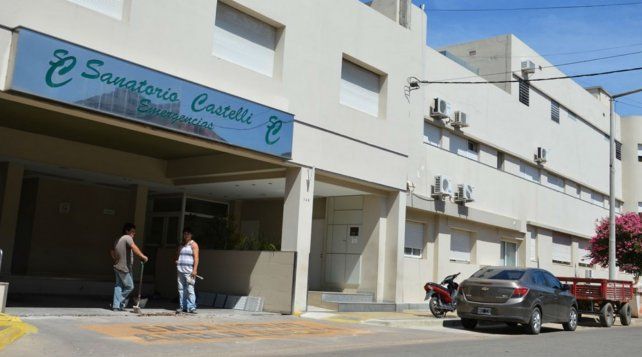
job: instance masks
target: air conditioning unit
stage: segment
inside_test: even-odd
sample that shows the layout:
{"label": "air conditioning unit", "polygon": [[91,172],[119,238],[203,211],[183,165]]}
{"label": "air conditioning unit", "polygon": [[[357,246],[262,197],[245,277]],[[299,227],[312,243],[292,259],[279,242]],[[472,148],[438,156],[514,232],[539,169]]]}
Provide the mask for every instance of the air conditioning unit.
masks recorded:
{"label": "air conditioning unit", "polygon": [[534,157],[534,161],[539,164],[542,164],[547,162],[547,151],[546,149],[542,147],[538,147],[537,150],[537,152]]}
{"label": "air conditioning unit", "polygon": [[521,70],[523,74],[531,74],[535,73],[536,69],[536,67],[535,63],[530,60],[525,60],[521,62]]}
{"label": "air conditioning unit", "polygon": [[451,197],[453,192],[452,191],[452,185],[450,180],[448,177],[441,175],[435,177],[435,183],[433,189],[432,196],[436,198],[442,199],[445,197]]}
{"label": "air conditioning unit", "polygon": [[435,98],[431,112],[431,117],[438,119],[441,119],[450,118],[451,114],[451,107],[450,103],[449,103],[444,100],[439,98]]}
{"label": "air conditioning unit", "polygon": [[455,117],[454,121],[451,122],[451,125],[456,128],[461,128],[466,127],[469,125],[467,119],[467,115],[465,112],[457,111],[455,113]]}
{"label": "air conditioning unit", "polygon": [[455,202],[463,204],[466,203],[475,201],[474,200],[473,193],[474,189],[473,186],[466,184],[461,184],[457,186],[457,191],[455,194]]}

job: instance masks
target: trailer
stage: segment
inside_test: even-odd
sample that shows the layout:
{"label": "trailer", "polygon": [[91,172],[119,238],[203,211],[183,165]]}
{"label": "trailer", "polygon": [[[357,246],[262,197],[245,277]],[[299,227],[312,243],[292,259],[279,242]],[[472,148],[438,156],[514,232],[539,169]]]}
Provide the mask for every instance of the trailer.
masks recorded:
{"label": "trailer", "polygon": [[630,302],[633,298],[634,291],[632,282],[629,281],[587,278],[559,277],[558,279],[564,284],[568,285],[570,291],[576,298],[578,305],[578,318],[583,314],[599,315],[600,324],[604,327],[609,327],[613,325],[617,314],[619,317],[621,324],[627,326],[631,324],[631,309]]}

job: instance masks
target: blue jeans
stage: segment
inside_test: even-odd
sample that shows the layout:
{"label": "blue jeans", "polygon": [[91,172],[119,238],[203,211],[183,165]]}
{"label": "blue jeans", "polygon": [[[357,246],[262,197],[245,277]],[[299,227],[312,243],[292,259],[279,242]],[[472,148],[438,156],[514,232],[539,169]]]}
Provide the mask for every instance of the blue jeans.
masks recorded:
{"label": "blue jeans", "polygon": [[188,278],[190,277],[190,273],[185,273],[177,272],[177,278],[179,297],[179,306],[181,310],[186,311],[191,311],[196,309],[195,294],[194,285],[188,283]]}
{"label": "blue jeans", "polygon": [[132,277],[131,272],[124,273],[114,269],[116,280],[114,290],[112,308],[115,309],[124,309],[128,302],[128,298],[129,294],[133,291],[134,285]]}

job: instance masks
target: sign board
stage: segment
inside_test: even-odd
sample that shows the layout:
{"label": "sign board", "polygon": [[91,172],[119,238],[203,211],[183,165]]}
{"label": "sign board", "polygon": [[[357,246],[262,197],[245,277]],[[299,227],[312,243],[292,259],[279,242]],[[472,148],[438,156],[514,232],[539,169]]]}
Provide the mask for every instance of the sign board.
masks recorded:
{"label": "sign board", "polygon": [[291,158],[293,115],[276,109],[185,80],[120,59],[26,29],[19,29],[17,33],[17,44],[13,53],[13,67],[9,77],[10,90],[59,102],[178,132],[285,158]]}

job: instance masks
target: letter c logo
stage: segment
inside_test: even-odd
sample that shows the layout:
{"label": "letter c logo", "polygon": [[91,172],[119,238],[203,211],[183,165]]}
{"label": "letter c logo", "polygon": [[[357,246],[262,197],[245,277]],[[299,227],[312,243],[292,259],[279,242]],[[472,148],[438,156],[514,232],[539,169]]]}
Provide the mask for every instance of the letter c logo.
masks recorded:
{"label": "letter c logo", "polygon": [[269,119],[267,127],[267,131],[265,137],[265,141],[268,145],[272,145],[280,140],[280,136],[274,140],[270,140],[271,136],[276,135],[278,134],[282,127],[283,123],[279,118],[275,116],[271,116]]}
{"label": "letter c logo", "polygon": [[62,76],[66,74],[72,70],[75,66],[77,61],[75,56],[67,56],[69,51],[62,49],[56,49],[53,54],[58,60],[53,60],[49,62],[50,66],[46,74],[45,80],[48,86],[54,88],[62,86],[70,82],[73,79],[71,78],[61,82],[54,82],[54,75]]}

